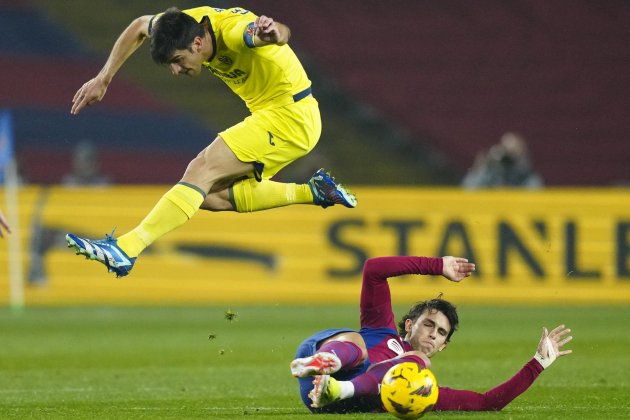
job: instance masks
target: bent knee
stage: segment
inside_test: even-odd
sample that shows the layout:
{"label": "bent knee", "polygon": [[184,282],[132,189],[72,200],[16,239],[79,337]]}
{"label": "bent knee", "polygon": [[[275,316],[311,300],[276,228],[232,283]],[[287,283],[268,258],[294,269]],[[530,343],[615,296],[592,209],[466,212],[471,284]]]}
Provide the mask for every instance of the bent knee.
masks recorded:
{"label": "bent knee", "polygon": [[368,356],[367,347],[363,338],[359,333],[355,332],[343,332],[333,336],[323,342],[334,341],[351,342],[357,346],[361,351],[361,362],[364,362]]}
{"label": "bent knee", "polygon": [[229,197],[227,189],[225,189],[218,192],[208,194],[199,209],[216,212],[221,211],[233,211],[234,209]]}
{"label": "bent knee", "polygon": [[191,174],[195,174],[202,171],[206,170],[207,166],[207,162],[204,154],[202,150],[195,158],[194,158],[189,162],[185,171],[185,176]]}

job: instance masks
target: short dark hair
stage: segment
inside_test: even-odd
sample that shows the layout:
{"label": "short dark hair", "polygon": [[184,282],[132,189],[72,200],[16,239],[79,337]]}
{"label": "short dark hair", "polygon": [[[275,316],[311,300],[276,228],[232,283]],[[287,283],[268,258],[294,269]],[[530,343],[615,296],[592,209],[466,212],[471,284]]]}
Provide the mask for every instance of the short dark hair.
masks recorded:
{"label": "short dark hair", "polygon": [[153,60],[158,64],[168,64],[176,50],[190,49],[194,38],[198,36],[203,37],[205,34],[205,27],[190,16],[175,7],[171,7],[164,12],[154,24],[150,36],[150,49]]}
{"label": "short dark hair", "polygon": [[403,338],[406,334],[405,325],[406,320],[409,319],[414,322],[426,311],[440,311],[446,316],[449,321],[451,328],[447,336],[446,342],[449,342],[451,337],[458,327],[459,322],[456,307],[449,302],[441,298],[441,294],[436,298],[416,303],[415,305],[411,307],[407,314],[403,316],[401,320],[398,324],[399,333]]}

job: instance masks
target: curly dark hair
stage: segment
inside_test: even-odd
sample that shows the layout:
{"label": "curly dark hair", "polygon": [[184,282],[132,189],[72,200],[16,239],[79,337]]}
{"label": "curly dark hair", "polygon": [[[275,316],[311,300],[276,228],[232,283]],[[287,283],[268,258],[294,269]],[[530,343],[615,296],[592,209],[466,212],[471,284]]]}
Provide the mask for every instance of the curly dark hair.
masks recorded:
{"label": "curly dark hair", "polygon": [[169,64],[170,61],[176,50],[191,50],[191,44],[196,36],[204,37],[206,28],[203,23],[199,23],[192,17],[184,13],[176,7],[171,7],[164,12],[154,24],[150,36],[150,50],[153,60],[158,64]]}
{"label": "curly dark hair", "polygon": [[416,303],[415,305],[411,307],[407,314],[404,315],[398,325],[399,333],[403,338],[406,334],[405,323],[408,318],[414,322],[426,311],[438,311],[443,313],[449,321],[451,328],[447,336],[446,342],[450,342],[451,337],[458,327],[459,321],[456,307],[449,302],[441,298],[442,294],[441,294],[436,298]]}

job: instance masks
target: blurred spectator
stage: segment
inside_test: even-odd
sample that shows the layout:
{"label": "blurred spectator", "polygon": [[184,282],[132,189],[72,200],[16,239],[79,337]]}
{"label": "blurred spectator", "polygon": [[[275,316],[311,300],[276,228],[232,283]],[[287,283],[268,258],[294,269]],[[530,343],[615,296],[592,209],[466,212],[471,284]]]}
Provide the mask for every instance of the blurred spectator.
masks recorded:
{"label": "blurred spectator", "polygon": [[462,186],[467,189],[474,189],[498,187],[517,187],[533,189],[540,188],[544,185],[542,177],[534,171],[525,139],[522,135],[508,131],[501,138],[499,143],[493,146],[486,152],[482,152],[476,157],[473,165],[463,179]]}
{"label": "blurred spectator", "polygon": [[61,183],[66,186],[99,186],[108,185],[110,181],[109,177],[105,175],[101,172],[97,148],[93,142],[89,140],[83,140],[75,146],[72,161],[72,171],[63,176]]}
{"label": "blurred spectator", "polygon": [[4,235],[3,230],[6,230],[7,233],[11,233],[11,230],[5,217],[1,209],[0,211],[0,237],[3,237]]}
{"label": "blurred spectator", "polygon": [[[18,187],[24,186],[29,184],[30,180],[25,171],[24,166],[22,162],[23,160],[21,154],[16,154],[14,157],[15,166],[14,179]],[[4,171],[0,169],[0,186],[7,183],[8,179],[6,178],[8,174]]]}
{"label": "blurred spectator", "polygon": [[[53,248],[63,248],[67,247],[65,239],[65,227],[48,226],[43,223],[41,215],[48,197],[48,193],[44,191],[37,206],[39,210],[34,214],[33,219],[31,238],[31,255],[28,278],[30,286],[44,286],[47,282],[47,276],[44,261],[46,253]],[[97,148],[91,140],[82,140],[76,146],[73,153],[71,171],[62,177],[61,184],[69,187],[92,186],[104,186],[110,184],[110,178],[101,172]]]}

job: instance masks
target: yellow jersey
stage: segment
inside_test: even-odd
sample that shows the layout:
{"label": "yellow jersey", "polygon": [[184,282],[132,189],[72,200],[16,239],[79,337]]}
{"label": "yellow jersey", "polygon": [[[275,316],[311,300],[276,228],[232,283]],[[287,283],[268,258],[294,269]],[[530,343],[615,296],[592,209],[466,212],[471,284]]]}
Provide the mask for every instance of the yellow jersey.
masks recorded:
{"label": "yellow jersey", "polygon": [[[226,83],[246,104],[251,113],[261,109],[281,107],[294,102],[293,96],[310,88],[311,82],[295,53],[288,45],[269,45],[258,47],[254,45],[254,23],[257,16],[250,11],[240,8],[225,9],[206,6],[182,10],[200,23],[207,18],[209,31],[213,45],[213,55],[202,65]],[[159,19],[159,14],[152,20]]]}

